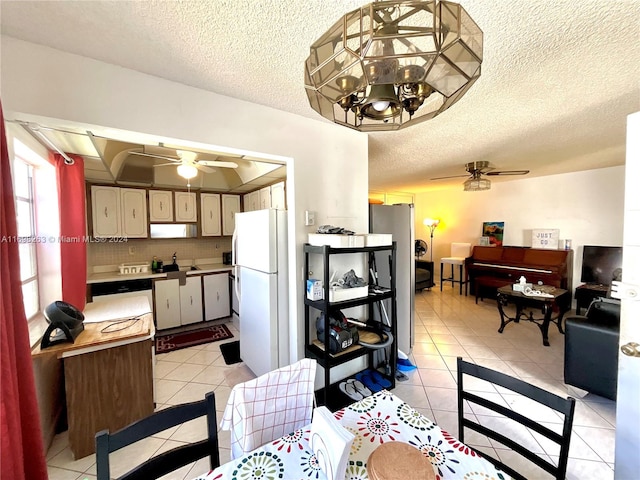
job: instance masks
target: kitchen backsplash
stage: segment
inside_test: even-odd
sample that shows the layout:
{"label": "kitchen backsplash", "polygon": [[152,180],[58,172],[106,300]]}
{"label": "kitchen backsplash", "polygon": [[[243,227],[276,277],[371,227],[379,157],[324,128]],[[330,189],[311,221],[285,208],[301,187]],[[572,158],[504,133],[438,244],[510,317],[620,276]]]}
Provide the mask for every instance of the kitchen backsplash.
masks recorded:
{"label": "kitchen backsplash", "polygon": [[222,252],[231,251],[231,237],[226,237],[200,239],[196,238],[178,239],[128,239],[122,242],[93,242],[87,244],[87,263],[88,273],[92,272],[94,266],[113,265],[119,265],[123,263],[151,263],[154,256],[166,264],[171,263],[173,253],[176,252],[178,261],[184,261],[188,259],[213,258],[222,263]]}

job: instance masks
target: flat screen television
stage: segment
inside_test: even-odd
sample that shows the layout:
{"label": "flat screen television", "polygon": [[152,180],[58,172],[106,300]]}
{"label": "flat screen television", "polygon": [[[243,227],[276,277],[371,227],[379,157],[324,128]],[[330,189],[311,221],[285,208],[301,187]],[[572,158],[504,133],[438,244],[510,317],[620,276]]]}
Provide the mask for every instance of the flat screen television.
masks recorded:
{"label": "flat screen television", "polygon": [[606,246],[593,246],[585,245],[583,252],[581,278],[581,282],[592,284],[610,285],[613,280],[621,280],[622,268],[622,247]]}

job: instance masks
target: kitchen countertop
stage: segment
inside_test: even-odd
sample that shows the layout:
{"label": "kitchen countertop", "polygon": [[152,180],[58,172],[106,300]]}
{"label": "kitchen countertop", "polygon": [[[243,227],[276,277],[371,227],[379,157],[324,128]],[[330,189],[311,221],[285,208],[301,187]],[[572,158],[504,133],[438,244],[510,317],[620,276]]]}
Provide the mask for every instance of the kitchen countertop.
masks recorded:
{"label": "kitchen countertop", "polygon": [[[114,282],[130,280],[149,279],[159,279],[167,277],[167,273],[158,273],[154,274],[150,272],[133,274],[121,274],[117,271],[112,271],[108,272],[94,273],[88,274],[86,283],[89,284],[95,283]],[[196,264],[197,270],[186,270],[185,272],[187,276],[206,274],[213,273],[232,272],[233,267],[229,265],[225,265],[221,263],[203,264]],[[184,268],[190,268],[190,264],[189,266],[184,266]]]}
{"label": "kitchen countertop", "polygon": [[[84,319],[84,329],[73,342],[61,343],[42,350],[40,344],[32,350],[32,356],[35,357],[47,354],[55,354],[59,357],[64,357],[82,354],[125,344],[153,338],[155,333],[154,323],[148,299],[144,296],[117,299],[109,302],[88,303],[83,311]],[[131,319],[123,324],[124,328],[114,324],[122,319]],[[108,331],[111,325],[112,330]]]}

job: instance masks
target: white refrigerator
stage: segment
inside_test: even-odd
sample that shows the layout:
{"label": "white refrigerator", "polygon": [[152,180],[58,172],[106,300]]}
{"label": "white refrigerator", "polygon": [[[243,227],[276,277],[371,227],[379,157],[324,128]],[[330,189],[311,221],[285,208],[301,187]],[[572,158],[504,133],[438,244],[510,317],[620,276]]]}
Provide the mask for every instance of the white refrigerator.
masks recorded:
{"label": "white refrigerator", "polygon": [[[396,243],[396,277],[397,327],[397,346],[404,353],[409,354],[414,344],[415,332],[414,307],[415,289],[415,262],[414,253],[415,249],[414,210],[414,204],[379,205],[371,204],[370,209],[369,223],[371,233],[392,233],[392,238]],[[384,261],[384,256],[381,252],[376,254],[376,262],[380,284],[388,287],[390,283],[388,263]],[[390,304],[386,302],[390,309]]]}
{"label": "white refrigerator", "polygon": [[288,313],[287,212],[283,210],[264,209],[236,214],[232,258],[235,274],[235,287],[239,303],[240,357],[249,368],[258,376],[278,368],[289,364]]}

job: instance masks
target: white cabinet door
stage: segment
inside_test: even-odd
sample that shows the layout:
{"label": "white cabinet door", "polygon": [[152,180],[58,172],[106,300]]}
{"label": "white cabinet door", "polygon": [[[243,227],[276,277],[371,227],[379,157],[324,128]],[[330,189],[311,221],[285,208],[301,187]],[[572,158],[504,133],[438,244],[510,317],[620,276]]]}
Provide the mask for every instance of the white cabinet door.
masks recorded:
{"label": "white cabinet door", "polygon": [[183,325],[200,322],[203,320],[202,313],[202,301],[201,278],[200,276],[194,276],[190,277],[187,277],[185,285],[179,287],[180,291],[180,301],[181,323]]}
{"label": "white cabinet door", "polygon": [[222,235],[232,235],[235,228],[235,214],[240,212],[240,195],[223,194],[221,195],[222,205]]}
{"label": "white cabinet door", "polygon": [[271,208],[286,210],[285,189],[285,182],[280,182],[271,186]]}
{"label": "white cabinet door", "polygon": [[122,236],[132,238],[148,238],[147,206],[146,190],[142,189],[138,189],[120,188],[120,195]]}
{"label": "white cabinet door", "polygon": [[194,192],[175,192],[175,222],[196,222],[197,220],[196,196]]}
{"label": "white cabinet door", "polygon": [[155,304],[156,328],[160,330],[180,326],[181,322],[181,308],[179,283],[178,279],[171,279],[167,280],[157,280],[154,282],[155,300]]}
{"label": "white cabinet door", "polygon": [[150,222],[173,222],[173,192],[169,191],[149,190],[149,218]]}
{"label": "white cabinet door", "polygon": [[265,187],[259,190],[259,200],[260,204],[259,209],[263,209],[270,208],[271,206],[271,191],[270,187]]}
{"label": "white cabinet door", "polygon": [[246,194],[242,196],[243,200],[243,207],[242,211],[244,212],[251,211],[249,203],[250,203],[250,194]]}
{"label": "white cabinet door", "polygon": [[211,320],[230,316],[230,312],[229,277],[228,273],[223,273],[219,274],[214,274],[203,276],[205,315],[205,320]]}
{"label": "white cabinet door", "polygon": [[95,186],[91,186],[92,212],[93,237],[115,237],[122,236],[120,213],[120,189],[117,187]]}
{"label": "white cabinet door", "polygon": [[221,225],[221,217],[220,194],[212,194],[200,193],[201,203],[201,230],[202,236],[219,236],[222,234]]}
{"label": "white cabinet door", "polygon": [[255,191],[245,195],[245,211],[253,211],[259,209],[260,199],[260,195],[259,191]]}

